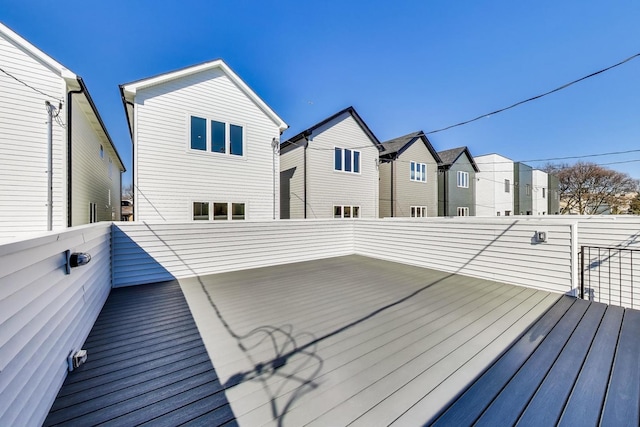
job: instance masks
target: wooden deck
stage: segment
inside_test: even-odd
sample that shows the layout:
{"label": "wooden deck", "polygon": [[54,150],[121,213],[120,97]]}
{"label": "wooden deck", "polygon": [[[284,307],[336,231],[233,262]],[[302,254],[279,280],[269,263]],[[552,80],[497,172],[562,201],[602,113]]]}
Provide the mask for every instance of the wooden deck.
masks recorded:
{"label": "wooden deck", "polygon": [[235,424],[233,414],[201,339],[177,281],[158,284],[116,289],[112,291],[84,346],[88,351],[88,361],[78,369],[69,374],[53,405],[44,425],[71,425],[80,426],[101,425],[132,426],[146,423],[171,426],[187,423],[206,425]]}
{"label": "wooden deck", "polygon": [[404,419],[420,425],[434,416],[477,377],[544,313],[556,302],[560,295],[358,256],[343,257],[200,277],[180,281],[220,380],[239,424],[248,426],[267,425],[385,425]]}

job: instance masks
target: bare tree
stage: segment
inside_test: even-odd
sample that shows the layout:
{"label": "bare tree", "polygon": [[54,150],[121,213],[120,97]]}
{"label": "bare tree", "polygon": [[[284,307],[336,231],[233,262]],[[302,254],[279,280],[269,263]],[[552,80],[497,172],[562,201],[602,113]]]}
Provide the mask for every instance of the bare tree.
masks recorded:
{"label": "bare tree", "polygon": [[547,173],[554,174],[559,180],[561,205],[561,213],[596,214],[608,207],[614,214],[624,205],[629,203],[624,197],[626,193],[637,191],[638,187],[638,181],[632,178],[627,174],[616,171],[588,162],[579,162],[573,165],[561,164],[547,164],[544,169]]}
{"label": "bare tree", "polygon": [[122,197],[123,199],[132,200],[133,198],[133,185],[131,184],[127,184],[129,185],[124,185],[122,188]]}

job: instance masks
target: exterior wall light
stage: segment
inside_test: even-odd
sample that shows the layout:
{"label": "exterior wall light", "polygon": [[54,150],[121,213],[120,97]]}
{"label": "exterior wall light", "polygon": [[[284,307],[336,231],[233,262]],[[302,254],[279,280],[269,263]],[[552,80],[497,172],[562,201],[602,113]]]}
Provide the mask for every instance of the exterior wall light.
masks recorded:
{"label": "exterior wall light", "polygon": [[91,260],[91,255],[87,253],[77,252],[72,253],[69,249],[65,252],[66,258],[66,264],[65,266],[66,274],[70,274],[70,269],[88,264]]}

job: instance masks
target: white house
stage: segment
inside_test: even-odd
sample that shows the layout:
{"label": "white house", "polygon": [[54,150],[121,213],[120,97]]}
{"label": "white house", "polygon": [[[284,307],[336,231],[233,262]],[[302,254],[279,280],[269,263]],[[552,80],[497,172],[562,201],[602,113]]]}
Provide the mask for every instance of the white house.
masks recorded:
{"label": "white house", "polygon": [[0,23],[0,240],[7,240],[33,233],[64,228],[99,221],[120,219],[121,174],[125,169],[123,164],[82,79],[7,27]]}
{"label": "white house", "polygon": [[480,171],[476,173],[476,216],[508,216],[514,214],[514,196],[513,192],[514,188],[514,163],[511,159],[495,153],[479,156],[475,156],[475,161]]}
{"label": "white house", "polygon": [[278,218],[279,158],[277,154],[280,134],[289,126],[224,62],[219,59],[121,85],[120,88],[133,144],[134,220],[165,220],[170,221],[201,220],[206,221]]}
{"label": "white house", "polygon": [[548,215],[548,200],[549,196],[548,192],[549,185],[548,174],[540,170],[534,169],[532,173],[532,187],[533,185],[532,199],[533,215]]}
{"label": "white house", "polygon": [[322,121],[284,142],[280,147],[281,219],[320,218],[378,218],[379,175],[378,168],[380,143],[352,106],[348,107]]}

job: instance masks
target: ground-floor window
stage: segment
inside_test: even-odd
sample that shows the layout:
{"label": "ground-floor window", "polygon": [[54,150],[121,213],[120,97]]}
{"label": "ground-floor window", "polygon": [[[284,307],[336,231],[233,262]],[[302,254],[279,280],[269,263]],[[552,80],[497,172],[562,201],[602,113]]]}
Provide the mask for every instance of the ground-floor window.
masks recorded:
{"label": "ground-floor window", "polygon": [[410,216],[413,217],[426,217],[427,215],[427,207],[425,206],[411,206],[410,209]]}
{"label": "ground-floor window", "polygon": [[95,203],[89,203],[89,223],[94,223],[98,221],[97,216],[97,204]]}
{"label": "ground-floor window", "polygon": [[334,218],[360,218],[360,206],[344,205],[333,205],[333,212]]}
{"label": "ground-floor window", "polygon": [[511,211],[510,210],[506,210],[505,212],[505,216],[509,216],[511,215]]}
{"label": "ground-floor window", "polygon": [[457,216],[469,216],[469,208],[467,207],[457,207]]}
{"label": "ground-floor window", "polygon": [[[207,202],[193,202],[193,220],[214,220],[218,221],[223,220],[245,220],[245,203],[214,202],[213,203]],[[209,208],[211,204],[213,206],[212,215]]]}

